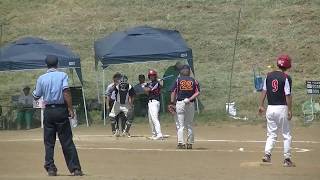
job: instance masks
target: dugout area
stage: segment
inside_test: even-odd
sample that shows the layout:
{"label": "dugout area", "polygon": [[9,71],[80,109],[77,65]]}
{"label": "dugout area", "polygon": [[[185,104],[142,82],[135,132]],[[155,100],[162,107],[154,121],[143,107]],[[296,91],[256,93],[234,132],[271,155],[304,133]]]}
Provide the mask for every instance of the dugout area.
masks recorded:
{"label": "dugout area", "polygon": [[[22,89],[25,85],[35,84],[38,77],[33,77],[29,80],[27,75],[25,80],[21,76],[26,75],[22,73],[33,72],[43,70],[42,74],[46,72],[47,66],[45,63],[45,59],[47,55],[54,55],[58,57],[59,62],[58,67],[62,70],[69,70],[69,85],[71,89],[71,92],[74,98],[73,103],[74,105],[81,106],[84,113],[85,118],[87,127],[89,125],[88,116],[86,106],[86,101],[85,94],[83,88],[83,80],[81,68],[80,57],[74,53],[68,47],[61,44],[50,41],[45,40],[38,37],[25,37],[12,42],[7,44],[0,49],[0,74],[5,72],[7,76],[12,77],[12,83],[16,82],[15,81],[15,76],[14,72],[21,72],[16,79],[22,80],[24,84],[18,84],[16,87]],[[1,105],[6,107],[9,109],[14,108],[9,101],[5,102],[5,104],[3,100]],[[7,87],[10,87],[11,80],[7,82]],[[78,86],[75,85],[75,79],[78,79]],[[31,85],[31,93],[33,90],[35,88]],[[74,78],[74,74],[76,74],[76,78]],[[11,121],[15,121],[12,118]],[[80,98],[81,102],[78,101]]]}

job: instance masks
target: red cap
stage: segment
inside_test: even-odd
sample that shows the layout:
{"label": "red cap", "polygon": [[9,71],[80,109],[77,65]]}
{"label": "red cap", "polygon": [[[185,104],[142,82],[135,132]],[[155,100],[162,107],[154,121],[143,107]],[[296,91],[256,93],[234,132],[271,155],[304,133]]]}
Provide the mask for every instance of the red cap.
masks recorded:
{"label": "red cap", "polygon": [[150,76],[155,75],[153,76],[157,76],[157,72],[154,70],[150,69],[148,72],[148,78],[150,78]]}
{"label": "red cap", "polygon": [[287,69],[291,68],[291,57],[290,59],[289,55],[285,54],[281,54],[283,55],[278,56],[277,61],[277,66],[280,68],[287,68]]}

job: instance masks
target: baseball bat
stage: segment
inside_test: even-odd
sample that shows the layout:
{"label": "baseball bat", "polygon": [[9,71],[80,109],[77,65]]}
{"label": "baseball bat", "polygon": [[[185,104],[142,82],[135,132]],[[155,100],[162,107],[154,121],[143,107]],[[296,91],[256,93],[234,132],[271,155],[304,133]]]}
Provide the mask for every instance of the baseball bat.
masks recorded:
{"label": "baseball bat", "polygon": [[164,77],[160,79],[159,80],[159,81],[163,81],[170,78],[174,76],[175,75],[169,75]]}

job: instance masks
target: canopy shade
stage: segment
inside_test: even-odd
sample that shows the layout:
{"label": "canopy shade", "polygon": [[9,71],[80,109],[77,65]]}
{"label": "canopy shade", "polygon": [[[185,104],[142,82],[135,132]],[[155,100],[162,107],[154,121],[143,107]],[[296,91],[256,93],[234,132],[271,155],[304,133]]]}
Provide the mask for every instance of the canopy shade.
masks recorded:
{"label": "canopy shade", "polygon": [[83,84],[81,69],[80,58],[76,55],[67,47],[61,44],[56,43],[45,40],[35,37],[26,37],[13,42],[6,45],[0,49],[0,71],[13,71],[17,70],[38,69],[42,69],[47,67],[45,63],[45,59],[47,55],[54,55],[58,57],[59,63],[59,68],[74,68],[80,80],[81,84]]}
{"label": "canopy shade", "polygon": [[187,59],[189,64],[193,70],[192,54],[192,50],[188,47],[186,43],[178,31],[174,30],[170,30],[155,28],[147,26],[140,26],[132,28],[123,31],[115,32],[94,42],[94,47],[96,62],[96,66],[100,60],[103,68],[105,68],[112,64],[132,63],[137,62],[157,61],[166,60]]}

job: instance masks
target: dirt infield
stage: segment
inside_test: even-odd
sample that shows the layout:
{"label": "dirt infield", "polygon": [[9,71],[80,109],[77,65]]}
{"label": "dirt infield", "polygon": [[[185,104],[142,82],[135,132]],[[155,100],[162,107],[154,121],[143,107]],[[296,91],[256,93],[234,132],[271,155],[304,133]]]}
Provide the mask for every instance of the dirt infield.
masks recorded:
{"label": "dirt infield", "polygon": [[[263,154],[265,131],[262,125],[243,125],[239,126],[235,125],[208,126],[200,125],[195,128],[196,136],[196,143],[193,150],[175,150],[176,138],[173,124],[167,124],[163,129],[165,133],[172,136],[162,141],[153,141],[146,138],[149,133],[148,125],[139,124],[132,128],[132,138],[115,138],[110,136],[109,127],[93,127],[87,128],[83,127],[74,129],[74,139],[77,146],[85,176],[78,179],[117,179],[140,180],[145,179],[160,180],[165,179],[192,180],[215,179],[222,180],[226,179],[265,180],[303,180],[320,179],[320,145],[319,124],[315,124],[310,127],[294,127],[293,132],[294,139],[293,148],[293,159],[298,167],[292,168],[282,168],[282,144],[278,143],[273,155],[273,165],[261,165],[260,160]],[[27,131],[0,131],[0,179],[47,179],[43,166],[44,151],[41,128]],[[59,177],[50,179],[75,179],[69,173],[64,162],[60,145],[56,149],[55,161],[58,168]]]}

